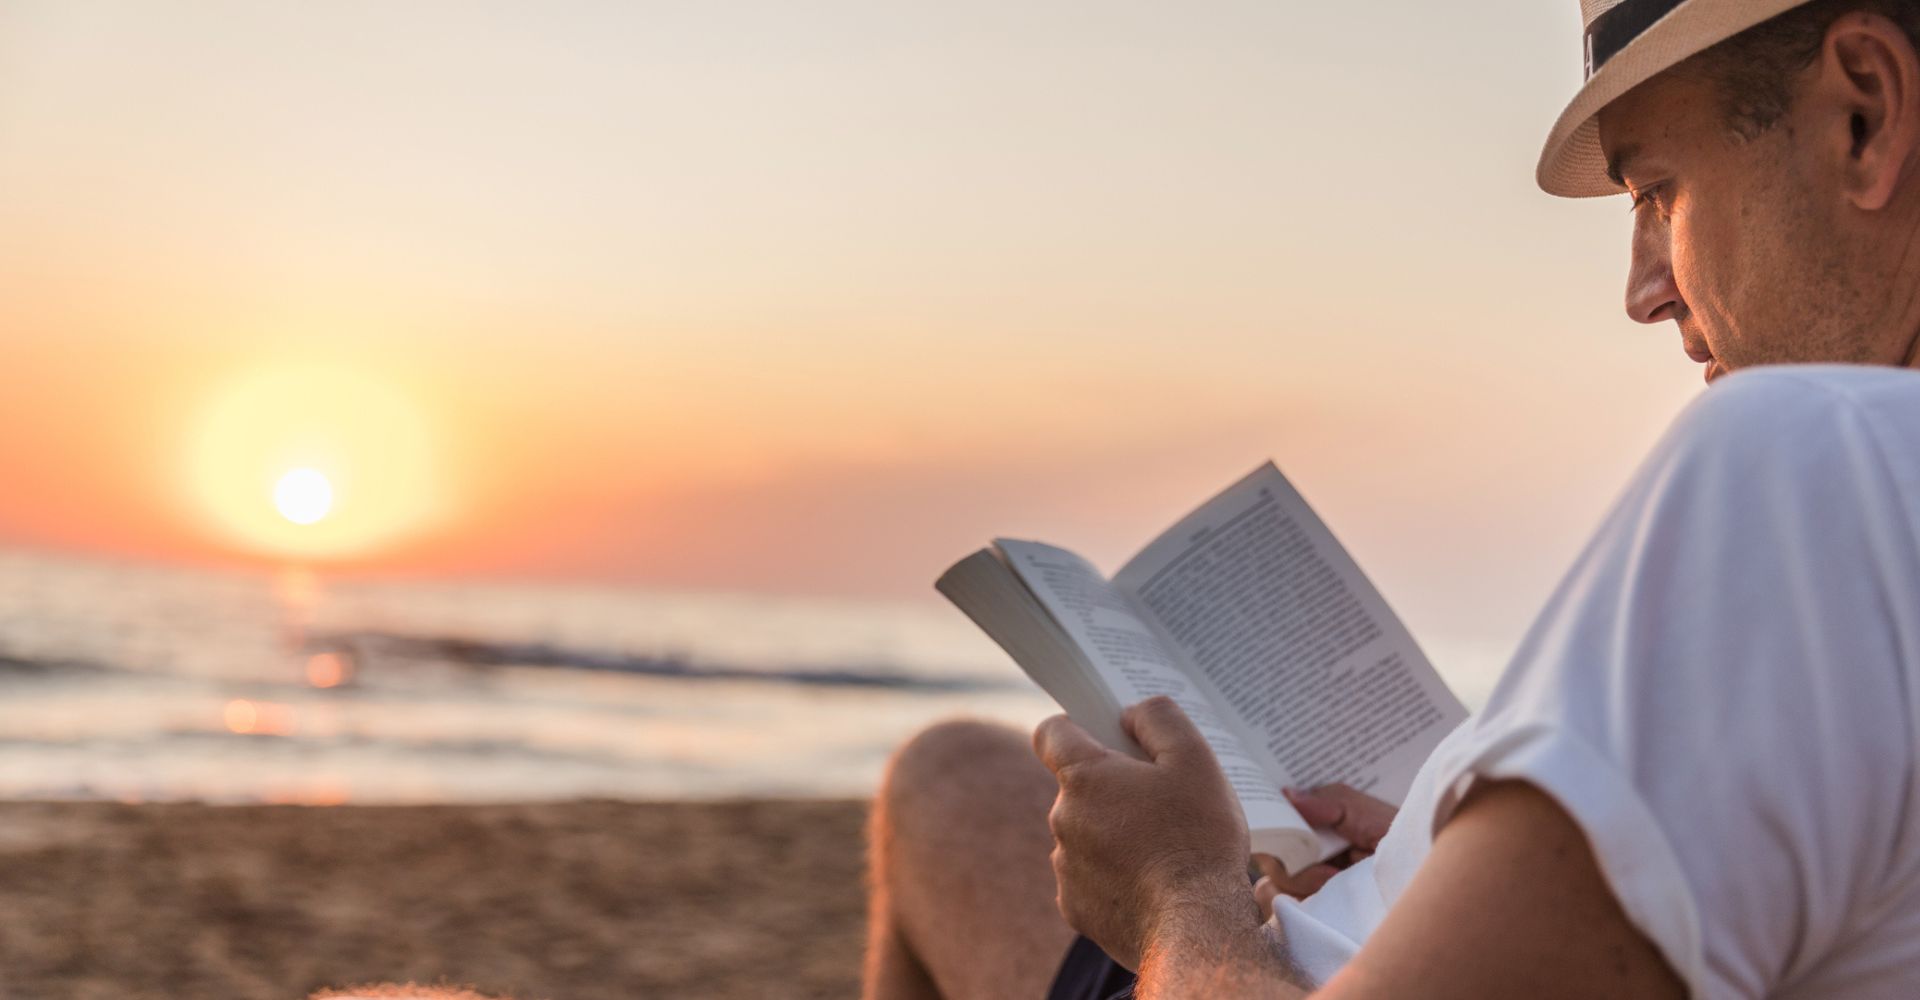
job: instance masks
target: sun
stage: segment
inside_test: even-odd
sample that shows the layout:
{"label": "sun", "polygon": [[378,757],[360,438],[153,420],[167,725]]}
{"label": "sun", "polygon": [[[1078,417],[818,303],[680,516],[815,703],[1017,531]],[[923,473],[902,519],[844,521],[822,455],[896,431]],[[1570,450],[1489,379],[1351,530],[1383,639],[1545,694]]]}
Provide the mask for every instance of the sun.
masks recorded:
{"label": "sun", "polygon": [[240,549],[273,557],[323,561],[363,559],[434,525],[446,512],[437,435],[414,394],[368,370],[292,361],[233,373],[211,385],[183,440],[182,500],[217,540]]}
{"label": "sun", "polygon": [[331,483],[324,474],[312,468],[297,468],[289,471],[280,478],[274,489],[274,503],[281,515],[294,524],[303,525],[315,524],[327,516],[333,504],[333,491]]}

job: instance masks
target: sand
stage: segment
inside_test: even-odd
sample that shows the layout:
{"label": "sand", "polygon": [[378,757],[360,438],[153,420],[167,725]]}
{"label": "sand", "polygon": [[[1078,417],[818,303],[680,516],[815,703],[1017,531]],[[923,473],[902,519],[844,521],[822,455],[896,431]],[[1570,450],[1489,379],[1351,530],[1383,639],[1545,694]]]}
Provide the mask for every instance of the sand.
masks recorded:
{"label": "sand", "polygon": [[0,803],[0,998],[299,1000],[318,987],[381,980],[453,983],[526,1000],[847,997],[856,992],[862,923],[861,802],[771,802],[656,804],[587,802],[493,806],[337,807]]}

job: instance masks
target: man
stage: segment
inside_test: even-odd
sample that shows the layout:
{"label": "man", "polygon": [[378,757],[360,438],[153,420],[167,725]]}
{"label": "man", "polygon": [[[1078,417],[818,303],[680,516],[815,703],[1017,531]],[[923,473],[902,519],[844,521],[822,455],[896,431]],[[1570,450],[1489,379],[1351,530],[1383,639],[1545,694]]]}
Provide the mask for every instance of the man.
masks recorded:
{"label": "man", "polygon": [[[868,997],[1106,997],[1134,979],[1139,997],[1920,997],[1920,374],[1920,233],[1920,0],[1582,0],[1588,80],[1551,132],[1537,175],[1543,189],[1566,196],[1630,193],[1634,222],[1626,307],[1636,321],[1677,324],[1683,349],[1714,383],[1651,455],[1531,630],[1486,709],[1437,749],[1374,855],[1325,881],[1289,884],[1266,923],[1245,874],[1247,839],[1216,764],[1184,716],[1163,700],[1133,707],[1126,721],[1150,762],[1106,750],[1063,717],[1046,721],[1031,740],[988,726],[954,722],[926,732],[899,752],[875,806]],[[1310,819],[1345,829],[1381,821],[1364,800],[1337,789],[1302,800]]]}

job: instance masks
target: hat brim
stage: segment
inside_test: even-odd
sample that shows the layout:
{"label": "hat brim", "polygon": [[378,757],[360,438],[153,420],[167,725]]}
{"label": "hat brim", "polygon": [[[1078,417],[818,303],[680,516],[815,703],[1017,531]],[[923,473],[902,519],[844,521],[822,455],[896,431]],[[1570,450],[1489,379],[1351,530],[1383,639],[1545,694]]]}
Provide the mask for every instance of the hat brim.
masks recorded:
{"label": "hat brim", "polygon": [[1626,190],[1608,177],[1606,159],[1601,147],[1597,117],[1602,109],[1640,84],[1692,56],[1740,32],[1802,4],[1808,0],[1688,0],[1660,19],[1612,56],[1588,79],[1553,125],[1536,170],[1537,183],[1546,193],[1566,197],[1591,197],[1618,194]]}

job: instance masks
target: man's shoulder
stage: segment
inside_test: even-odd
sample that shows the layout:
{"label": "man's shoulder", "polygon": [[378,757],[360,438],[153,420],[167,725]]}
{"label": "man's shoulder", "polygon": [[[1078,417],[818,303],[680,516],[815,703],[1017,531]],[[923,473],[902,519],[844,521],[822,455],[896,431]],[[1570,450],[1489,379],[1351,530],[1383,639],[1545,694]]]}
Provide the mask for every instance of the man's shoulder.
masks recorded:
{"label": "man's shoulder", "polygon": [[1861,456],[1885,450],[1885,437],[1920,444],[1920,371],[1882,366],[1852,365],[1780,365],[1749,369],[1720,379],[1683,412],[1676,421],[1667,446],[1702,457],[1765,459],[1772,466]]}
{"label": "man's shoulder", "polygon": [[1780,420],[1829,418],[1848,413],[1871,413],[1887,408],[1920,407],[1920,370],[1870,365],[1821,364],[1817,365],[1775,365],[1747,369],[1719,379],[1690,408],[1690,414],[1702,415],[1707,426],[1748,423],[1768,424]]}
{"label": "man's shoulder", "polygon": [[1899,537],[1920,537],[1920,370],[1829,365],[1768,367],[1740,372],[1717,381],[1684,411],[1641,466],[1598,537],[1633,547],[1668,537],[1648,525],[1688,523],[1684,534],[1698,544],[1701,557],[1754,559],[1761,550],[1784,554],[1783,539],[1812,531],[1829,535],[1852,527],[1876,533],[1895,531]]}

